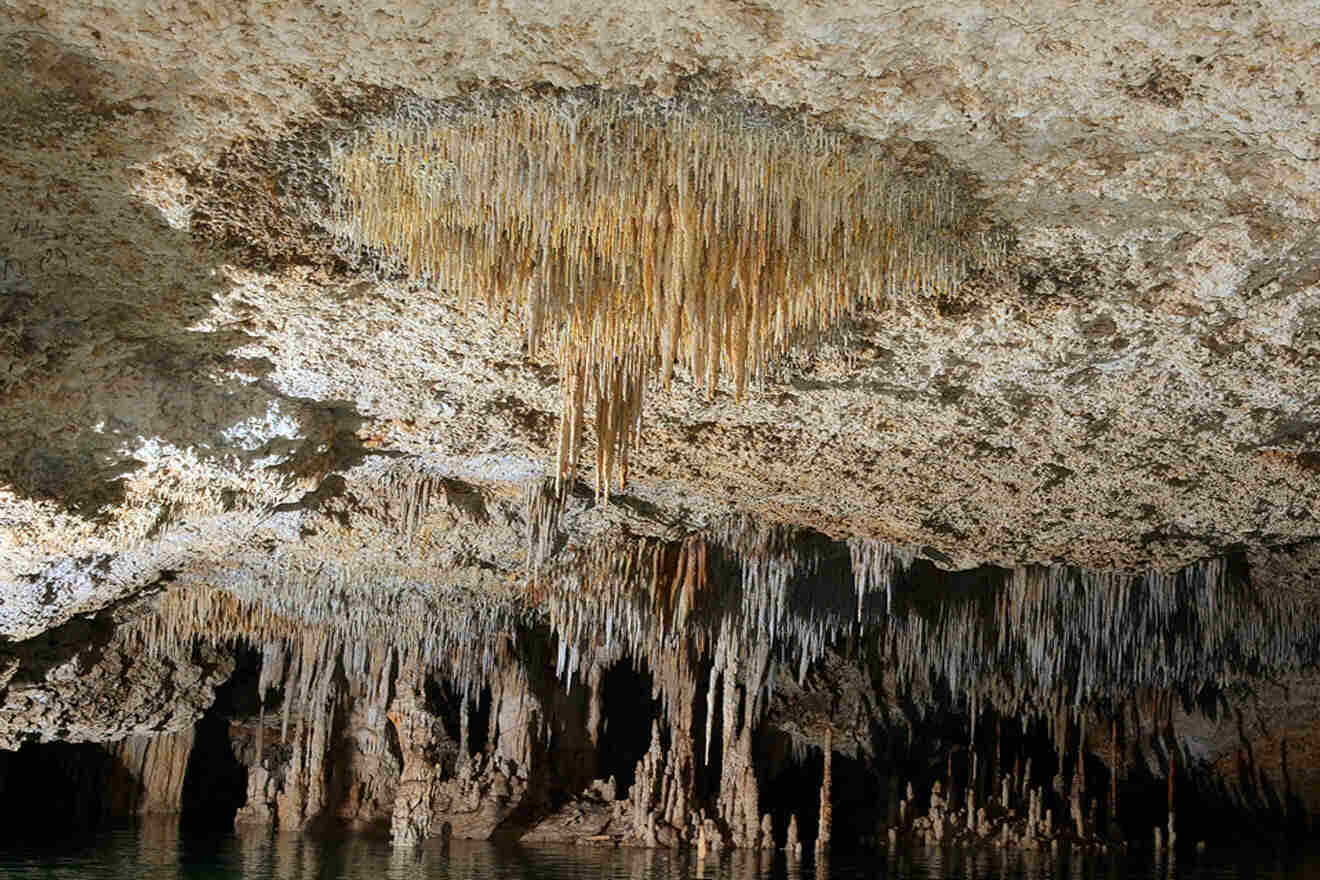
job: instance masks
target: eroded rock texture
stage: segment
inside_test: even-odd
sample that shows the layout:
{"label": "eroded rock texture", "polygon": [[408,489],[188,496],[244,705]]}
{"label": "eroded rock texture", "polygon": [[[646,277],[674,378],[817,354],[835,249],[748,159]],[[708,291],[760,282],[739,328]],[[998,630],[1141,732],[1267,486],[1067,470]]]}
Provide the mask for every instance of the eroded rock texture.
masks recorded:
{"label": "eroded rock texture", "polygon": [[[221,753],[247,772],[241,822],[385,830],[402,843],[447,834],[736,848],[818,838],[824,766],[835,837],[963,834],[1047,841],[1062,826],[1081,841],[1148,833],[1156,818],[1122,809],[1128,788],[1172,777],[1209,803],[1294,827],[1317,807],[1313,629],[1320,538],[1320,32],[1308,5],[1271,0],[1251,5],[0,3],[0,745],[11,782],[35,748],[73,791],[115,791],[106,813],[184,809],[196,776],[186,755]],[[524,105],[568,115],[590,102],[675,118],[721,107],[717,136],[851,145],[893,169],[895,201],[873,211],[829,212],[861,190],[827,159],[794,161],[818,199],[772,182],[773,164],[729,189],[738,209],[684,187],[724,191],[723,171],[681,151],[641,188],[625,182],[637,158],[592,127],[555,129],[563,156],[482,151],[481,114]],[[373,134],[465,125],[474,157],[394,160],[424,186],[400,200],[352,198],[341,160]],[[857,259],[808,313],[782,290],[811,288],[813,258]],[[480,222],[507,194],[559,192],[552,204]],[[858,218],[954,218],[885,237]],[[541,185],[557,173],[616,197],[607,204]],[[367,235],[364,211],[394,211],[406,235]],[[562,308],[580,296],[623,297],[610,308]],[[944,757],[938,802],[924,742]]]}
{"label": "eroded rock texture", "polygon": [[5,699],[0,711],[0,730],[5,748],[15,749],[25,742],[111,742],[130,737],[189,731],[214,699],[214,690],[233,673],[233,660],[227,653],[204,646],[174,654],[154,655],[130,632],[95,621],[71,623],[13,647],[6,658]]}

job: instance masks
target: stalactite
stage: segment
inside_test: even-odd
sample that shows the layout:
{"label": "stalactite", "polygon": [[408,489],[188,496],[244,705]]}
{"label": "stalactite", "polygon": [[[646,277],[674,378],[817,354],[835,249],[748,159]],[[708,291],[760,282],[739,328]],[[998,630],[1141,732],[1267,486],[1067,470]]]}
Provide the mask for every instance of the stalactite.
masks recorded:
{"label": "stalactite", "polygon": [[502,313],[520,313],[530,353],[557,340],[563,398],[556,469],[559,490],[574,477],[586,404],[595,403],[597,497],[625,480],[630,450],[641,434],[642,397],[649,377],[669,386],[676,361],[711,395],[723,373],[741,398],[747,384],[799,338],[833,325],[853,311],[902,298],[932,298],[952,294],[974,268],[1002,263],[1005,240],[981,219],[964,181],[932,162],[918,174],[910,172],[880,145],[804,122],[787,122],[749,103],[691,98],[666,102],[597,90],[526,97],[497,92],[434,108],[427,120],[405,119],[367,131],[333,149],[331,164],[339,196],[339,226],[351,243],[376,248],[417,276]]}
{"label": "stalactite", "polygon": [[[233,577],[223,590],[194,583],[166,589],[130,627],[145,653],[181,650],[197,641],[243,641],[261,647],[259,720],[264,720],[266,694],[282,693],[281,739],[290,746],[292,779],[310,779],[324,757],[339,700],[356,701],[382,718],[400,668],[421,668],[453,683],[461,698],[461,760],[467,762],[472,701],[489,686],[493,706],[486,739],[519,767],[531,761],[534,740],[549,737],[539,707],[524,701],[529,682],[511,680],[520,625],[545,626],[553,647],[555,673],[565,688],[584,681],[596,695],[599,671],[625,657],[653,672],[666,748],[657,739],[636,804],[654,833],[691,841],[707,819],[739,847],[765,840],[751,738],[770,700],[777,666],[804,674],[832,648],[856,643],[884,666],[899,697],[924,710],[944,699],[966,709],[971,720],[966,819],[999,797],[1003,808],[1033,809],[1038,827],[1057,821],[1028,768],[1009,772],[1000,717],[1017,717],[1055,742],[1061,766],[1051,806],[1069,810],[1078,837],[1095,834],[1095,820],[1087,821],[1083,755],[1091,719],[1110,718],[1111,819],[1118,816],[1120,714],[1126,711],[1168,715],[1170,701],[1151,709],[1138,694],[1159,694],[1169,701],[1187,685],[1293,668],[1316,660],[1310,621],[1288,597],[1259,596],[1215,559],[1174,572],[1096,573],[1055,566],[989,572],[969,589],[917,562],[913,551],[871,539],[840,543],[801,529],[736,515],[672,540],[615,533],[576,545],[561,530],[562,500],[547,480],[537,480],[527,493],[528,580],[485,592],[448,585],[436,571],[407,577],[327,559],[314,570],[290,559],[273,566],[275,577]],[[409,528],[425,528],[426,508],[441,503],[446,484],[416,475],[399,479],[393,507]],[[326,799],[310,784],[288,791],[280,811],[301,822]],[[722,768],[714,804],[696,802],[698,772]],[[1071,784],[1066,780],[1072,724],[1076,725],[1077,761]],[[996,713],[992,744],[977,726],[985,708]],[[983,757],[993,760],[985,797],[977,790]],[[951,808],[959,781],[950,763],[946,781]],[[806,737],[791,741],[795,756],[819,745]],[[945,602],[930,601],[951,582],[960,588]],[[1170,818],[1175,745],[1170,734]],[[698,714],[705,685],[705,735]]]}
{"label": "stalactite", "polygon": [[892,613],[892,595],[894,578],[910,566],[916,556],[916,549],[892,544],[875,539],[853,538],[848,541],[851,557],[853,574],[857,592],[857,622],[862,623],[864,619],[864,601],[867,594],[874,592],[884,592],[886,613]]}
{"label": "stalactite", "polygon": [[550,557],[559,531],[559,523],[565,501],[562,494],[555,491],[553,481],[532,480],[525,485],[524,489],[527,547],[527,569],[529,582],[533,585],[539,584],[541,568]]}
{"label": "stalactite", "polygon": [[[304,646],[306,633],[317,633],[328,655],[352,654],[369,646],[397,645],[402,653],[416,656],[463,686],[486,681],[501,656],[511,648],[510,635],[526,614],[523,595],[515,589],[503,594],[398,577],[395,573],[355,567],[333,560],[324,560],[317,570],[279,569],[276,579],[234,578],[222,589],[195,584],[171,588],[153,601],[152,610],[132,624],[133,637],[153,656],[182,652],[197,639],[219,643],[238,640],[264,647],[262,687],[269,688],[279,678],[282,664],[301,666],[315,662]],[[375,667],[367,675],[379,684],[389,677],[381,667]],[[384,653],[361,654],[384,663]],[[288,645],[289,659],[284,661],[279,645]]]}

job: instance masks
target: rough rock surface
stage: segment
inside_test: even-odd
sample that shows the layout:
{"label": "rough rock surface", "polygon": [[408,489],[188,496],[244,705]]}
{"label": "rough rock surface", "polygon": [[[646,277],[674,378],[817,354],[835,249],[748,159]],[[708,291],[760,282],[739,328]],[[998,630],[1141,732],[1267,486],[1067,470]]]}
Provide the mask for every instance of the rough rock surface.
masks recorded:
{"label": "rough rock surface", "polygon": [[147,652],[131,631],[106,625],[105,621],[76,621],[18,645],[4,659],[3,701],[0,705],[0,747],[16,750],[24,741],[112,742],[129,737],[188,731],[214,699],[215,688],[229,678],[235,668],[232,656],[203,645],[183,656],[155,655]]}
{"label": "rough rock surface", "polygon": [[111,752],[114,770],[112,777],[106,784],[106,804],[102,807],[109,816],[129,816],[175,815],[181,812],[183,785],[195,739],[195,729],[188,727],[171,734],[131,736],[113,745]]}
{"label": "rough rock surface", "polygon": [[402,93],[441,99],[477,83],[631,86],[666,94],[688,75],[867,136],[912,140],[979,178],[987,209],[1014,228],[1012,270],[975,283],[959,301],[862,316],[833,344],[793,359],[740,404],[721,393],[709,404],[683,389],[652,397],[631,493],[682,523],[734,506],[844,534],[872,534],[931,548],[945,564],[1063,560],[1103,567],[1172,566],[1232,545],[1273,546],[1315,538],[1320,317],[1314,28],[1302,3],[1206,8],[1140,3],[1104,11],[983,4],[884,11],[868,5],[689,6],[640,22],[627,8],[569,3],[458,10],[419,3],[396,9],[280,3],[257,12],[192,4],[122,10],[73,4],[0,7],[5,66],[4,275],[5,574],[11,586],[3,632],[22,639],[177,568],[206,567],[249,536],[256,520],[376,451],[410,455],[483,484],[516,481],[545,467],[557,408],[552,372],[519,354],[516,331],[473,310],[461,316],[447,293],[359,276],[337,259],[309,204],[325,136]]}
{"label": "rough rock surface", "polygon": [[[844,537],[869,536],[907,546],[943,568],[1061,562],[1099,569],[1169,569],[1232,550],[1261,591],[1305,598],[1315,596],[1320,525],[1320,25],[1307,1],[1202,6],[1133,0],[1101,7],[989,2],[887,8],[870,3],[695,3],[638,13],[634,4],[560,1],[471,5],[271,2],[260,7],[188,0],[124,5],[0,0],[0,746],[50,739],[105,741],[190,727],[232,671],[232,657],[205,645],[180,655],[167,623],[152,639],[90,617],[170,581],[201,607],[214,589],[272,608],[259,622],[216,604],[263,640],[338,619],[364,638],[397,626],[424,639],[437,607],[465,609],[468,642],[508,624],[495,606],[528,587],[528,485],[548,472],[561,397],[553,361],[524,353],[518,323],[403,276],[350,248],[329,229],[326,161],[331,144],[371,120],[491,86],[632,89],[666,97],[694,82],[944,161],[977,181],[977,197],[1013,237],[1005,269],[976,276],[958,296],[859,315],[814,345],[802,345],[739,401],[724,387],[709,400],[681,375],[671,392],[649,394],[627,490],[602,507],[575,493],[550,531],[556,551],[623,534],[673,539],[738,510]],[[569,750],[585,751],[585,706],[567,712],[539,682],[549,664],[456,672],[525,676],[496,699],[489,756],[444,782],[428,778],[415,742],[386,743],[385,714],[426,711],[390,701],[388,678],[326,651],[272,673],[292,711],[292,734],[251,726],[248,818],[297,828],[328,815],[351,825],[462,826],[487,834],[542,790],[539,725],[573,716]],[[688,809],[697,745],[682,739],[664,756],[630,835],[702,834],[706,820]],[[720,822],[744,846],[760,835],[749,743],[728,736],[717,800]],[[809,716],[790,737],[818,742],[818,719],[841,709],[849,725],[866,716],[855,702],[825,707],[802,694]],[[675,730],[691,731],[696,673],[683,680]],[[732,734],[740,698],[728,683],[720,707]],[[398,813],[399,761],[412,805]],[[760,690],[765,662],[737,686]],[[1280,733],[1252,748],[1279,754]]]}

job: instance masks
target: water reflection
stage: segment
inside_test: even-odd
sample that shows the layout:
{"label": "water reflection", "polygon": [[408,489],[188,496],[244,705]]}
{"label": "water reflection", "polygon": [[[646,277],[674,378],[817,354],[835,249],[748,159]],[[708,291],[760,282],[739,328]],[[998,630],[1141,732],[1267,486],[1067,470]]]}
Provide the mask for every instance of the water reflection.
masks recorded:
{"label": "water reflection", "polygon": [[1141,853],[1105,856],[989,849],[974,851],[921,847],[787,859],[782,853],[734,851],[698,857],[695,852],[581,847],[521,847],[457,841],[447,844],[436,841],[416,849],[394,849],[383,839],[354,836],[321,838],[259,831],[203,836],[180,834],[176,824],[151,822],[135,829],[55,842],[0,845],[0,877],[57,880],[185,880],[223,878],[249,880],[509,880],[520,878],[555,880],[858,880],[862,878],[992,880],[1042,880],[1061,876],[1073,880],[1106,880],[1133,877],[1161,880],[1238,880],[1251,877],[1299,879],[1320,876],[1320,848],[1301,852],[1235,851],[1178,858]]}

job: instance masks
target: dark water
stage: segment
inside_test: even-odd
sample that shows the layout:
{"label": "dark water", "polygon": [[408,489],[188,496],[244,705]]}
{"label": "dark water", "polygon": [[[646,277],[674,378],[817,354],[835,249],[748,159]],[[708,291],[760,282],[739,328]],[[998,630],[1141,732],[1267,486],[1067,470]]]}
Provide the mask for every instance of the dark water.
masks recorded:
{"label": "dark water", "polygon": [[0,843],[0,878],[88,878],[160,880],[223,878],[294,880],[508,880],[527,877],[548,880],[666,880],[697,877],[712,880],[899,878],[1124,878],[1320,878],[1320,850],[1208,852],[1202,856],[1155,860],[1150,853],[1080,858],[1003,852],[959,853],[931,848],[906,849],[898,853],[837,853],[818,864],[811,857],[790,864],[783,855],[731,853],[699,860],[693,853],[576,847],[532,847],[461,842],[396,851],[385,840],[364,837],[316,838],[294,835],[242,834],[187,835],[168,825],[146,827],[41,843]]}

